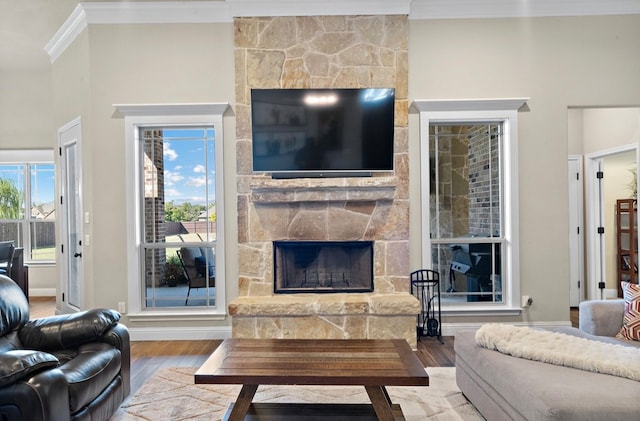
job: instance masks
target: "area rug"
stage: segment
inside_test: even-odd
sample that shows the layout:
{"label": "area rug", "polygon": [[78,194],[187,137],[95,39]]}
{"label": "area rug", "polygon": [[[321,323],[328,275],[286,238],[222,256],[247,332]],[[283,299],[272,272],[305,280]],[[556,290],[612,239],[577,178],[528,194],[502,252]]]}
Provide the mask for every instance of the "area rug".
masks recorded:
{"label": "area rug", "polygon": [[[221,420],[225,414],[230,403],[234,402],[240,390],[240,385],[195,385],[193,376],[196,368],[170,368],[159,371],[119,408],[110,421],[180,421]],[[407,421],[441,420],[451,421],[460,420],[467,421],[484,420],[462,394],[456,385],[455,376],[455,368],[451,367],[426,368],[430,378],[430,387],[387,387],[392,403],[400,404]],[[271,386],[260,386],[254,398],[254,402],[331,403],[370,403],[363,387],[348,386]]]}

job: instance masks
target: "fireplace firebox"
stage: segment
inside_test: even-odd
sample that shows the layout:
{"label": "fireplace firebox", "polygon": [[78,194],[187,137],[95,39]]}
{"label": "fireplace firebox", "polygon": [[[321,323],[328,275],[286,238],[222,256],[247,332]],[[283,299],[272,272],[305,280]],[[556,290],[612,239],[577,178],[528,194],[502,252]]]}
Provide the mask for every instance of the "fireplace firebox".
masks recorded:
{"label": "fireplace firebox", "polygon": [[373,241],[274,241],[274,293],[326,293],[349,292],[373,292]]}

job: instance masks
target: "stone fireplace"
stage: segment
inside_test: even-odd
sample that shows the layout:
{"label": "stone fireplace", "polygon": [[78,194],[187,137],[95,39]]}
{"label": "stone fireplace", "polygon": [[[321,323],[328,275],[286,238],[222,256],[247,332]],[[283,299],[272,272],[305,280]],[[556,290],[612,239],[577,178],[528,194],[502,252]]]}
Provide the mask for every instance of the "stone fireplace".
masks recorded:
{"label": "stone fireplace", "polygon": [[[233,337],[284,338],[403,338],[416,348],[416,316],[420,310],[419,302],[409,294],[408,130],[408,25],[407,16],[320,16],[314,17],[236,18],[234,22],[236,79],[236,146],[238,185],[239,296],[229,304]],[[269,175],[252,173],[251,152],[252,143],[250,99],[251,88],[357,88],[361,87],[394,87],[396,93],[394,135],[394,172],[364,177],[272,179]],[[325,293],[318,291],[290,291],[296,293],[274,294],[274,241],[316,242],[367,242],[373,245],[372,291]]]}
{"label": "stone fireplace", "polygon": [[373,292],[373,241],[274,241],[274,293],[327,293],[350,292]]}

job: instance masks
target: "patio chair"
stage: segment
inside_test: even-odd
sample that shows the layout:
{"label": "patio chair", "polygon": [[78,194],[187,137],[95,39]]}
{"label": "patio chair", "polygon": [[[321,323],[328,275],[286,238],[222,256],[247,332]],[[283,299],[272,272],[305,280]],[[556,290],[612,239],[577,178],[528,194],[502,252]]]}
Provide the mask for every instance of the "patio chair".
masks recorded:
{"label": "patio chair", "polygon": [[0,275],[4,275],[10,278],[11,272],[11,267],[13,258],[14,250],[14,241],[4,241],[0,243]]}
{"label": "patio chair", "polygon": [[183,247],[176,251],[179,258],[188,282],[188,290],[185,305],[187,305],[191,289],[196,288],[215,287],[215,257],[212,249],[204,247]]}

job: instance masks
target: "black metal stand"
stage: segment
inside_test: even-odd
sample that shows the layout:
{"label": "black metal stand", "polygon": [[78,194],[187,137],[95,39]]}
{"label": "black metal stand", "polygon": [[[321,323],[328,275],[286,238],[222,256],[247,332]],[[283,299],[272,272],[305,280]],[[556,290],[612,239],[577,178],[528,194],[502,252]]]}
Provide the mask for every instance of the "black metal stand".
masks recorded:
{"label": "black metal stand", "polygon": [[427,269],[421,269],[411,273],[411,294],[415,296],[421,303],[421,311],[417,319],[417,340],[424,336],[437,337],[441,343],[443,343],[441,331],[441,309],[440,290],[439,273],[435,271]]}

